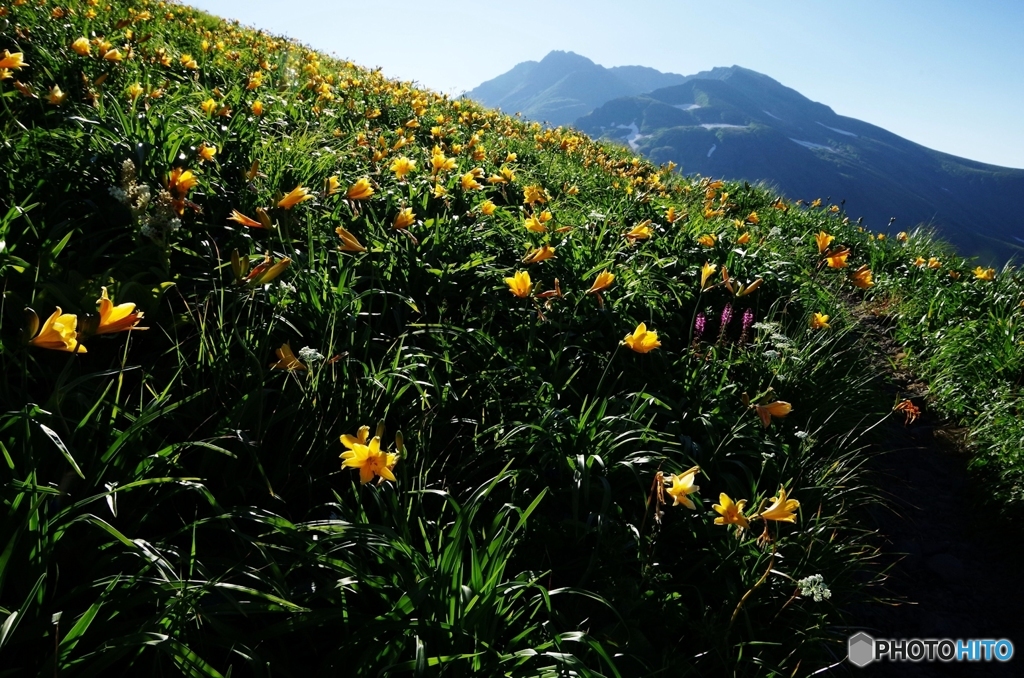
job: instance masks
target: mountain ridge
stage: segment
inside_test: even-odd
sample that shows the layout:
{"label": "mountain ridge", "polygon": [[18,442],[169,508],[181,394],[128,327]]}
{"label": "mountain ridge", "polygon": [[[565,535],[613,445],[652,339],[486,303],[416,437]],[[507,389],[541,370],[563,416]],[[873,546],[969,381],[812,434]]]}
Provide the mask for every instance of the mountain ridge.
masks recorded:
{"label": "mountain ridge", "polygon": [[[930,149],[866,121],[845,116],[762,73],[733,64],[681,77],[681,82],[637,94],[613,97],[575,119],[571,125],[591,136],[627,144],[634,151],[660,163],[674,162],[685,173],[766,184],[794,199],[826,198],[847,204],[852,214],[862,218],[874,229],[909,230],[922,224],[933,229],[963,252],[991,261],[1004,262],[1024,246],[1024,230],[1014,196],[1024,194],[1024,170],[997,166]],[[529,80],[522,80],[514,101],[530,101],[524,117],[538,119],[531,111],[546,111],[550,90],[529,91]],[[572,72],[564,73],[558,87],[564,92],[587,86]],[[498,78],[472,90],[486,106],[498,87],[486,87]]]}
{"label": "mountain ridge", "polygon": [[510,112],[520,112],[529,119],[536,119],[557,126],[566,126],[604,102],[618,97],[635,95],[684,81],[684,76],[661,72],[645,66],[624,66],[605,68],[582,56],[570,51],[552,51],[541,60],[522,62],[509,71],[467,92],[467,97]]}

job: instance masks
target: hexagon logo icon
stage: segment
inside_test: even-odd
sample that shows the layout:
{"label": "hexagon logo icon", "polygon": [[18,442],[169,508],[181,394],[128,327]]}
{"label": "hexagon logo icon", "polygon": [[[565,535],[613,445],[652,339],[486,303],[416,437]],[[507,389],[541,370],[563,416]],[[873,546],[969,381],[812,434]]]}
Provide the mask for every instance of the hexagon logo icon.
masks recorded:
{"label": "hexagon logo icon", "polygon": [[874,658],[874,638],[864,632],[860,632],[849,638],[848,643],[848,658],[851,663],[859,667],[863,667],[872,662]]}

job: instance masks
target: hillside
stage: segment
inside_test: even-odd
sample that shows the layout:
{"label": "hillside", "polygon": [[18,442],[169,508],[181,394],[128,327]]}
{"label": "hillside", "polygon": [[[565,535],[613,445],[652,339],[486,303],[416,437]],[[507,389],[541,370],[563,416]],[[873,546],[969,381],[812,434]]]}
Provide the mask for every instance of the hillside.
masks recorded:
{"label": "hillside", "polygon": [[633,66],[606,68],[572,52],[552,51],[539,62],[533,61],[522,62],[506,73],[484,83],[464,95],[491,108],[499,108],[510,114],[520,112],[528,119],[544,122],[552,126],[568,125],[603,103],[615,98],[634,95],[685,82],[685,77],[674,74],[662,73],[652,68]]}
{"label": "hillside", "polygon": [[[0,660],[3,675],[510,676],[795,675],[834,667],[864,610],[883,607],[885,566],[867,509],[884,504],[870,461],[891,448],[883,431],[912,426],[923,408],[968,428],[991,505],[979,509],[990,524],[1023,505],[1018,381],[1024,362],[1020,273],[976,267],[921,232],[890,238],[860,227],[836,203],[796,204],[762,187],[680,174],[572,130],[543,128],[316,52],[298,43],[163,1],[20,3],[0,10],[0,452]],[[859,320],[868,314],[902,343],[894,361],[920,371],[933,391],[893,401],[887,367]]]}

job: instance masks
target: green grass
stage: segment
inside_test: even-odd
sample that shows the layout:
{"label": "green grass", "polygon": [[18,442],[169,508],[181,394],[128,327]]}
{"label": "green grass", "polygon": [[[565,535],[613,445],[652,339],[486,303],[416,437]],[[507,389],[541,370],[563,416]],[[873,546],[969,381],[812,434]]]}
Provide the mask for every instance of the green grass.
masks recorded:
{"label": "green grass", "polygon": [[[933,245],[916,235],[907,245],[871,241],[839,211],[782,204],[761,188],[685,178],[565,130],[546,130],[428,92],[179,6],[114,2],[109,9],[76,3],[7,6],[0,45],[29,63],[0,84],[0,265],[4,278],[0,355],[0,452],[4,525],[0,533],[0,675],[97,675],[111,670],[204,676],[251,675],[789,675],[828,665],[843,653],[850,606],[876,595],[875,546],[853,509],[877,498],[863,467],[874,424],[890,412],[849,309],[850,302],[896,300],[901,318],[913,318],[927,274],[899,262]],[[394,482],[366,484],[342,464],[340,436],[379,426],[381,446],[399,454]],[[746,501],[751,516],[783,488],[801,503],[795,523],[755,520],[742,536],[713,522],[719,492]],[[45,321],[56,307],[76,315],[86,354],[49,350],[27,343],[25,307]],[[88,337],[103,286],[116,303],[135,302],[148,330]],[[849,284],[848,270],[823,268],[813,236],[822,228],[851,248],[850,267],[871,264],[877,285],[866,293]],[[698,466],[694,509],[659,504],[658,479]],[[239,283],[234,268],[258,264],[266,253],[291,265],[266,285]],[[935,364],[936,392],[954,409],[965,386],[945,385],[942,352],[925,343],[914,354]],[[941,279],[950,299],[975,293],[983,304],[1010,282],[976,283]],[[94,34],[129,57],[119,62],[74,53],[73,41]],[[194,172],[198,183],[177,206],[164,186],[173,167]],[[658,333],[661,347],[642,355],[622,344],[641,321]],[[276,369],[276,349],[316,350],[302,371]],[[778,398],[793,411],[764,428],[752,406]],[[504,166],[516,179],[467,189],[461,178],[475,168],[495,177]],[[832,594],[826,601],[801,595],[796,582],[820,573]],[[530,298],[513,296],[504,279],[527,269],[537,286]],[[736,281],[765,281],[753,294],[734,297],[720,281],[723,266]],[[991,356],[1008,381],[1017,344],[1005,339]],[[227,220],[234,209],[255,219],[260,208],[276,227],[262,230]],[[530,233],[523,221],[545,208],[553,214],[546,233]],[[284,210],[277,201],[301,184],[314,198]],[[600,298],[585,292],[603,269],[617,276]],[[375,189],[369,199],[349,200],[345,191],[362,177]],[[523,255],[547,242],[557,257],[525,265]],[[351,232],[367,251],[340,251],[339,225]],[[653,237],[631,242],[622,235],[649,218]],[[430,176],[435,145],[456,165]],[[417,214],[406,234],[391,227],[405,206]],[[401,155],[417,163],[403,180],[388,168]],[[524,204],[527,186],[543,187],[547,204]],[[814,311],[831,315],[829,330],[810,329]],[[58,106],[44,98],[55,83],[68,97]],[[202,144],[218,147],[213,161],[199,161]],[[702,291],[701,266],[720,267]],[[16,78],[42,97],[29,99],[13,85]],[[696,243],[707,232],[719,236],[712,248]],[[703,336],[693,335],[699,313],[707,319]]]}

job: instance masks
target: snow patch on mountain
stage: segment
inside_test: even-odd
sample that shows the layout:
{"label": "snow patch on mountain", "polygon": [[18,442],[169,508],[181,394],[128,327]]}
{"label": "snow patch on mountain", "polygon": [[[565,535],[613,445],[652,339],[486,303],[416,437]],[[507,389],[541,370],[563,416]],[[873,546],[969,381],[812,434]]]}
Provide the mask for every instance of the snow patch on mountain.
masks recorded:
{"label": "snow patch on mountain", "polygon": [[638,141],[646,137],[640,133],[638,127],[634,121],[629,125],[623,125],[619,124],[614,126],[617,128],[630,130],[630,134],[625,138],[632,151],[638,151]]}
{"label": "snow patch on mountain", "polygon": [[853,137],[858,137],[858,135],[854,133],[844,130],[827,126],[820,122],[816,123],[820,125],[825,128],[838,133],[841,134]]}
{"label": "snow patch on mountain", "polygon": [[812,150],[827,150],[825,151],[835,152],[835,149],[828,146],[804,140],[799,140],[794,138],[790,138],[790,140],[800,145]]}

